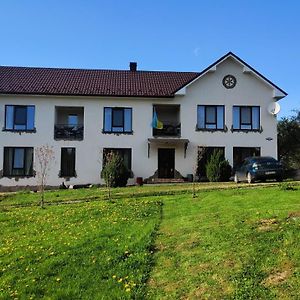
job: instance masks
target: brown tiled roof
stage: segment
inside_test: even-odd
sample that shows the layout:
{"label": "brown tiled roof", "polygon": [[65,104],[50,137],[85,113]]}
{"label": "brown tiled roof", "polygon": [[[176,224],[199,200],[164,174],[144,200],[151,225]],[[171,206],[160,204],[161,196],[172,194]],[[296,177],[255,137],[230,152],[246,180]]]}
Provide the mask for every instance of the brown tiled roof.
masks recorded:
{"label": "brown tiled roof", "polygon": [[170,72],[148,71],[101,70],[70,69],[50,68],[12,67],[0,66],[0,94],[20,94],[53,95],[74,95],[97,96],[120,96],[143,97],[172,97],[177,91],[197,77],[201,73],[187,72]]}

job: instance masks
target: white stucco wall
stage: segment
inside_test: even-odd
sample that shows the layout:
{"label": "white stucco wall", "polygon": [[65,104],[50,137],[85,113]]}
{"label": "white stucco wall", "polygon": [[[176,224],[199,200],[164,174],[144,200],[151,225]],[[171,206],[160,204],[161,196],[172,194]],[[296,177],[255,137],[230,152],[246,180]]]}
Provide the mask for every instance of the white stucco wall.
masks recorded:
{"label": "white stucco wall", "polygon": [[[244,73],[241,65],[229,58],[218,66],[215,72],[207,74],[188,86],[185,95],[169,99],[114,98],[96,97],[15,96],[11,95],[0,95],[0,125],[4,127],[4,108],[6,104],[36,105],[35,120],[36,133],[30,133],[0,132],[0,169],[3,169],[3,147],[18,146],[36,147],[46,144],[53,146],[56,158],[52,166],[48,181],[48,185],[60,185],[65,179],[59,178],[61,147],[76,147],[76,166],[77,178],[71,178],[69,184],[90,183],[99,183],[102,166],[102,151],[103,147],[112,148],[132,148],[132,169],[135,177],[150,177],[157,169],[157,146],[152,145],[149,159],[147,140],[152,137],[152,130],[151,125],[153,108],[153,104],[180,104],[181,137],[190,140],[185,159],[183,145],[176,147],[175,158],[175,168],[184,176],[195,171],[197,146],[225,146],[225,156],[232,164],[233,156],[233,147],[261,147],[261,155],[268,155],[277,157],[277,145],[276,118],[268,113],[267,107],[273,100],[273,89],[251,74]],[[84,107],[84,141],[54,141],[55,106]],[[133,135],[127,135],[103,134],[103,108],[108,106],[132,107]],[[225,132],[203,132],[195,130],[197,117],[197,106],[201,104],[216,104],[225,105],[225,123],[229,130]],[[261,107],[260,111],[261,125],[263,129],[263,133],[253,132],[231,132],[232,118],[232,105],[257,105]],[[0,185],[5,186],[22,185],[36,185],[36,178],[22,178],[18,180],[6,178],[0,178]],[[222,84],[222,78],[228,74],[233,74],[237,79],[236,87],[232,89],[225,89]],[[274,140],[268,141],[269,136]]]}

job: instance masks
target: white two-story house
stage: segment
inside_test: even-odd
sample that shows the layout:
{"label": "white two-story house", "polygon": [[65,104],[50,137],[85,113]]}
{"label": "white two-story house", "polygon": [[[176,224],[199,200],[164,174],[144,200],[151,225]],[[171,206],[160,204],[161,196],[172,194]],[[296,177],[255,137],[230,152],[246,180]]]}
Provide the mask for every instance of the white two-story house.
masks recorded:
{"label": "white two-story house", "polygon": [[139,71],[135,62],[130,64],[130,70],[95,70],[17,67],[0,67],[0,123],[2,129],[0,133],[0,184],[2,188],[16,186],[34,186],[38,183],[35,176],[37,147],[48,145],[53,148],[55,156],[49,174],[48,185],[57,186],[67,180],[69,184],[104,183],[100,175],[104,162],[103,158],[108,151],[117,151],[124,159],[125,164],[132,171],[133,177],[128,183],[133,183],[138,176],[152,182],[174,179],[180,180],[190,174],[205,175],[205,161],[213,149],[220,149],[233,167],[246,156],[259,155],[277,157],[277,124],[276,115],[270,113],[268,107],[273,103],[286,96],[285,92],[234,54],[230,52],[199,73],[191,72],[173,72]]}

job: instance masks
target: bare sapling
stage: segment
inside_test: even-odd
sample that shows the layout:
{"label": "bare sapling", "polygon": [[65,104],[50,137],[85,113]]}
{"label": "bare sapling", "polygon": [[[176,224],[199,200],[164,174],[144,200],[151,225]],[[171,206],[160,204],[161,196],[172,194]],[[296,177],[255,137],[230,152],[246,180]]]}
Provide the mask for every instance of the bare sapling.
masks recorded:
{"label": "bare sapling", "polygon": [[36,149],[37,166],[36,164],[37,169],[36,171],[39,190],[41,195],[40,204],[41,207],[44,208],[44,196],[45,188],[51,167],[51,164],[54,159],[54,152],[53,147],[52,147],[48,145],[42,145]]}
{"label": "bare sapling", "polygon": [[197,150],[196,163],[194,167],[194,171],[192,183],[192,197],[195,198],[196,198],[196,177],[198,177],[199,173],[199,160],[200,162],[204,155],[204,153],[205,152],[198,148]]}

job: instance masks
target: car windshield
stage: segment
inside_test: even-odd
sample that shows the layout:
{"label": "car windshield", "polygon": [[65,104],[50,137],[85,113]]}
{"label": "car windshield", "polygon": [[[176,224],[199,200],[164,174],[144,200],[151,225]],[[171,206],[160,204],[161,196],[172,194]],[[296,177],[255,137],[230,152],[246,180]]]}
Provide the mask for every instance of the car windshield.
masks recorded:
{"label": "car windshield", "polygon": [[260,157],[253,159],[254,164],[255,163],[258,163],[263,164],[261,163],[266,163],[270,162],[273,163],[277,162],[277,160],[271,157]]}

